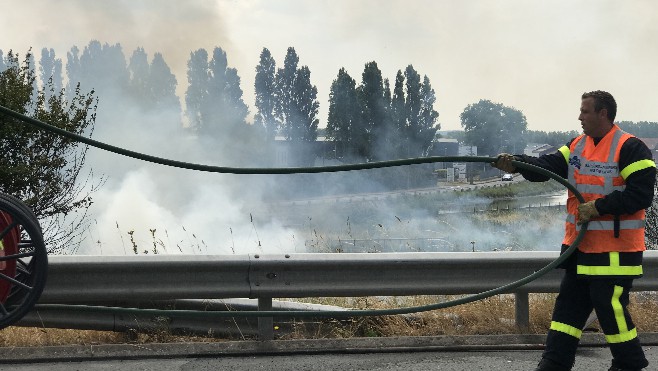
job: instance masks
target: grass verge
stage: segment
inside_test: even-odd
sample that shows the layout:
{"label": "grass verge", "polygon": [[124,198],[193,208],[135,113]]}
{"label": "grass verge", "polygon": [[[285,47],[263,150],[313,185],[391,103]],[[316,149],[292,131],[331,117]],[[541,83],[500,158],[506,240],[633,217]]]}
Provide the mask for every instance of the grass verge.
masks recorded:
{"label": "grass verge", "polygon": [[[514,322],[514,297],[510,295],[499,295],[475,302],[440,310],[395,316],[361,317],[348,320],[337,320],[327,319],[319,323],[297,322],[290,326],[291,330],[277,335],[279,339],[306,339],[372,337],[516,334],[521,332]],[[164,329],[149,333],[99,331],[44,328],[8,327],[0,332],[0,347],[20,347],[70,345],[173,343],[186,342],[217,342],[237,339],[229,337],[187,336],[171,333]],[[403,297],[317,298],[297,301],[362,309],[381,309],[408,306],[420,306],[453,299],[452,296],[415,296]],[[658,318],[651,314],[658,312],[658,304],[655,293],[641,293],[633,293],[629,308],[639,332],[658,332]],[[556,294],[530,294],[530,324],[529,333],[544,334],[548,331],[554,301]],[[588,331],[600,332],[599,324],[595,322]]]}

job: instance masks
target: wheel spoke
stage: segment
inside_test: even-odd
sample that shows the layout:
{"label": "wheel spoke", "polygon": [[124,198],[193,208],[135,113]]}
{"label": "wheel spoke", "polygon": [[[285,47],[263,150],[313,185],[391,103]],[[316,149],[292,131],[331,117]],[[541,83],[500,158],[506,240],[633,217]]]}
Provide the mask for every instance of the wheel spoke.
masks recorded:
{"label": "wheel spoke", "polygon": [[21,248],[25,248],[29,247],[32,248],[35,246],[32,241],[33,240],[22,240],[22,241],[18,243],[18,247]]}
{"label": "wheel spoke", "polygon": [[5,238],[6,235],[18,225],[19,224],[15,221],[12,222],[12,223],[2,230],[2,232],[0,232],[0,240]]}
{"label": "wheel spoke", "polygon": [[3,256],[0,256],[0,261],[5,261],[17,259],[25,257],[30,257],[35,255],[37,253],[34,251],[30,251],[30,252],[15,254]]}
{"label": "wheel spoke", "polygon": [[2,273],[0,273],[0,280],[3,280],[8,281],[12,283],[30,291],[32,290],[32,287],[25,284],[17,280]]}
{"label": "wheel spoke", "polygon": [[17,269],[18,273],[28,274],[32,273],[24,267],[28,266],[26,265],[19,264],[16,267],[16,271]]}

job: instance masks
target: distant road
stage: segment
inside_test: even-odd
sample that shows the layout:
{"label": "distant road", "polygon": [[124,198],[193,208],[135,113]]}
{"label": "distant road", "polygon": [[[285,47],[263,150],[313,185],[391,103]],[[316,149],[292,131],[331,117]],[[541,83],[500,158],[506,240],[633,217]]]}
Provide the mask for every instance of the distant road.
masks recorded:
{"label": "distant road", "polygon": [[373,201],[392,198],[407,195],[428,195],[445,192],[464,190],[468,190],[476,188],[491,187],[504,185],[522,181],[524,180],[522,176],[515,174],[512,181],[502,181],[500,177],[493,178],[488,180],[478,181],[473,184],[465,182],[440,182],[434,187],[410,189],[405,189],[383,192],[357,193],[353,194],[333,195],[320,197],[299,199],[287,201],[274,202],[273,205],[304,205],[328,203],[362,201]]}

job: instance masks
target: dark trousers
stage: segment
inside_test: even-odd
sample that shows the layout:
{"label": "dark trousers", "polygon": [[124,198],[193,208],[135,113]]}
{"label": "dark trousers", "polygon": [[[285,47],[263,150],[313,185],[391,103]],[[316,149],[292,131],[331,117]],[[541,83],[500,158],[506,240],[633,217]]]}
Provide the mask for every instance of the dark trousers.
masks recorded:
{"label": "dark trousers", "polygon": [[612,365],[624,369],[641,369],[649,365],[635,332],[635,328],[627,308],[629,300],[629,294],[633,280],[626,278],[579,278],[576,273],[575,266],[566,269],[555,304],[552,320],[551,329],[548,333],[545,350],[542,356],[568,369],[573,366],[580,335],[579,331],[583,328],[590,313],[595,309],[599,322],[609,344],[613,358]]}

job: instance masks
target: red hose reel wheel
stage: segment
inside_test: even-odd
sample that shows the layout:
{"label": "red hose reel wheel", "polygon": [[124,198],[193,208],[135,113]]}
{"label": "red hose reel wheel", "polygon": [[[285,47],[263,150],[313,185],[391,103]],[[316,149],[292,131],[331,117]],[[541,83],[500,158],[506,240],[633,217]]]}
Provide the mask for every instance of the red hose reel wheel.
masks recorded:
{"label": "red hose reel wheel", "polygon": [[18,321],[34,307],[44,289],[47,275],[47,253],[40,225],[36,216],[29,207],[17,198],[0,192],[0,329],[10,326]]}
{"label": "red hose reel wheel", "polygon": [[[5,212],[0,212],[0,231],[10,228],[0,242],[0,257],[10,256],[17,253],[20,233],[17,226],[11,227],[12,223],[12,217]],[[16,276],[16,260],[0,261],[0,273],[4,274],[5,276],[15,278]],[[12,286],[11,282],[4,280],[0,280],[0,302],[5,302],[10,293]]]}

